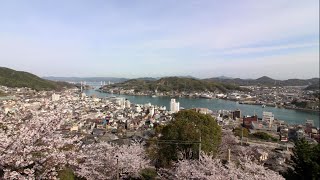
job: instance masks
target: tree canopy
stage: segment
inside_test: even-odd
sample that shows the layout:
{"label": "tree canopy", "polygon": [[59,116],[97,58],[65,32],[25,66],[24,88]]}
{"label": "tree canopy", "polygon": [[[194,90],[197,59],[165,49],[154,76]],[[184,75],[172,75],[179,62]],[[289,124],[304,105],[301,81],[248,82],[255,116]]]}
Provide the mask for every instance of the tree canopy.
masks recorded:
{"label": "tree canopy", "polygon": [[295,142],[295,146],[293,150],[293,154],[291,157],[291,162],[292,168],[290,168],[284,176],[288,179],[317,180],[320,178],[320,144],[314,145],[307,142],[307,141],[303,139]]}
{"label": "tree canopy", "polygon": [[104,89],[118,87],[125,89],[135,89],[136,92],[145,91],[154,91],[156,90],[160,92],[177,91],[181,92],[183,91],[187,92],[202,91],[209,91],[213,92],[217,90],[224,92],[228,91],[229,90],[240,90],[245,91],[249,90],[241,87],[230,84],[226,84],[217,82],[213,82],[191,78],[171,77],[165,77],[167,78],[162,78],[158,80],[133,79],[120,83],[105,86]]}
{"label": "tree canopy", "polygon": [[215,155],[217,151],[221,141],[221,129],[216,122],[216,121],[212,116],[208,115],[201,114],[192,110],[184,110],[179,112],[174,115],[174,120],[167,125],[159,129],[161,136],[158,140],[157,153],[158,162],[162,165],[170,165],[170,161],[176,161],[180,159],[194,159],[199,158],[199,152],[200,136],[201,138],[201,150],[206,153],[213,155]]}

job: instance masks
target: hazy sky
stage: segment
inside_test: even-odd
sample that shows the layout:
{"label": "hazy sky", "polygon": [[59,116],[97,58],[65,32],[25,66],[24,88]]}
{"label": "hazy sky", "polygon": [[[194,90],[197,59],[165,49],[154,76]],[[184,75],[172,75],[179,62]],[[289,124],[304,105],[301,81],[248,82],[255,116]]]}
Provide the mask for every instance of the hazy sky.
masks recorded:
{"label": "hazy sky", "polygon": [[152,76],[191,75],[197,77],[212,77],[224,75],[233,77],[250,78],[255,78],[265,75],[278,79],[319,77],[319,0],[218,0],[196,0],[192,1],[182,0],[117,0],[113,1],[99,0],[50,0],[46,1],[22,0],[2,0],[0,4],[0,66],[8,67],[31,72],[40,76],[88,76],[139,77]]}

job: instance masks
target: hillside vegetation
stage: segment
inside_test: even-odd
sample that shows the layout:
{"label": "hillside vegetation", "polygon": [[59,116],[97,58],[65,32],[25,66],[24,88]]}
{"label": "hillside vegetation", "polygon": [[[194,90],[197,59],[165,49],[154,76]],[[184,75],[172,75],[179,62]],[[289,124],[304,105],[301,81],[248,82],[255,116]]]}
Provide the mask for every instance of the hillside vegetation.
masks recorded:
{"label": "hillside vegetation", "polygon": [[191,78],[168,77],[164,78],[162,78],[158,80],[154,81],[139,79],[135,79],[129,80],[124,82],[106,86],[102,89],[114,88],[119,87],[119,88],[128,89],[136,89],[134,90],[138,92],[141,91],[153,91],[157,90],[159,92],[177,91],[182,92],[182,91],[187,92],[205,91],[209,91],[213,92],[217,90],[220,91],[225,92],[229,90],[246,90],[239,87],[239,86],[228,84],[213,82],[211,82],[203,80],[199,80]]}
{"label": "hillside vegetation", "polygon": [[0,97],[5,96],[7,95],[2,91],[0,89]]}
{"label": "hillside vegetation", "polygon": [[297,79],[279,80],[273,79],[269,77],[265,76],[264,76],[257,79],[250,79],[230,78],[213,78],[205,79],[209,81],[216,82],[227,83],[242,86],[249,86],[253,85],[270,86],[306,86],[316,84],[320,83],[319,82],[319,78],[305,79]]}
{"label": "hillside vegetation", "polygon": [[305,90],[320,90],[320,86],[319,82],[314,84],[313,84],[306,87]]}
{"label": "hillside vegetation", "polygon": [[2,67],[0,67],[0,85],[6,86],[9,87],[26,87],[31,88],[35,90],[59,90],[63,88],[64,87],[70,87],[73,86],[69,84],[64,82],[56,82],[42,79],[37,76],[27,72],[20,71],[16,71],[8,68]]}

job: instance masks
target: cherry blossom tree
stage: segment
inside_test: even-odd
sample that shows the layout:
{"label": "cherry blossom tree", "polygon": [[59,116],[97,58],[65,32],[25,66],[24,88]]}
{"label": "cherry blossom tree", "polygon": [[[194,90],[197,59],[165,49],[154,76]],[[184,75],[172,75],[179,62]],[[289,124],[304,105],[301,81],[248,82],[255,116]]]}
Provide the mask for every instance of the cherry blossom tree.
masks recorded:
{"label": "cherry blossom tree", "polygon": [[112,145],[108,143],[99,143],[88,145],[83,147],[78,158],[79,164],[76,171],[78,175],[87,179],[114,179],[117,175],[117,173],[120,173],[122,177],[138,177],[141,170],[145,168],[149,167],[149,160],[146,158],[144,148],[138,143],[134,143],[130,145],[124,145],[120,146],[116,145]]}
{"label": "cherry blossom tree", "polygon": [[111,179],[116,176],[117,170],[125,176],[138,177],[141,169],[148,167],[149,162],[144,155],[145,154],[143,146],[138,143],[120,146],[107,143],[97,143],[85,145],[80,140],[84,137],[76,136],[68,136],[57,132],[64,123],[65,118],[62,113],[58,113],[54,111],[33,115],[33,117],[23,120],[24,113],[18,114],[15,119],[9,119],[2,115],[0,116],[3,126],[11,126],[5,131],[0,130],[0,167],[4,172],[4,179],[51,179],[57,177],[59,170],[64,167],[70,167],[74,170],[76,175],[89,179]]}
{"label": "cherry blossom tree", "polygon": [[228,150],[230,149],[231,155],[231,159],[233,160],[237,160],[241,159],[245,162],[246,158],[250,158],[251,161],[259,161],[259,160],[258,156],[256,156],[258,151],[268,151],[264,149],[266,148],[259,147],[255,145],[245,146],[241,146],[240,143],[239,139],[230,131],[224,131],[222,134],[222,141],[219,147],[219,152],[218,150],[217,158],[222,159],[227,159],[228,154]]}
{"label": "cherry blossom tree", "polygon": [[[60,171],[64,168],[68,167],[73,171],[76,176],[86,179],[114,179],[118,174],[122,179],[129,178],[139,178],[141,170],[150,167],[150,160],[146,157],[146,153],[143,145],[139,142],[133,142],[129,145],[117,145],[106,142],[97,142],[89,144],[83,144],[83,136],[70,133],[65,134],[60,132],[61,127],[67,122],[68,116],[65,109],[71,105],[61,104],[53,105],[56,107],[48,111],[32,111],[27,108],[18,108],[13,115],[6,115],[0,111],[0,171],[2,170],[4,174],[0,179],[57,179]],[[284,179],[277,173],[267,169],[261,165],[257,164],[252,157],[254,151],[256,147],[246,147],[240,146],[236,137],[230,132],[225,132],[223,136],[218,156],[214,158],[210,155],[202,154],[201,160],[182,160],[175,162],[173,167],[169,169],[160,169],[158,175],[164,179],[275,179]],[[224,164],[221,159],[225,159],[229,148],[232,152],[232,161]]]}
{"label": "cherry blossom tree", "polygon": [[202,153],[202,157],[200,161],[196,160],[184,160],[180,161],[175,164],[174,168],[170,169],[162,169],[160,172],[160,176],[164,178],[175,179],[204,179],[202,180],[209,179],[207,180],[216,179],[233,179],[264,180],[271,179],[276,180],[280,180],[284,179],[282,176],[275,172],[255,163],[248,158],[243,161],[239,161],[238,164],[231,162],[224,164],[219,159],[215,159],[211,156],[203,154]]}
{"label": "cherry blossom tree", "polygon": [[56,176],[58,168],[64,166],[71,160],[75,153],[72,151],[65,151],[64,147],[69,145],[75,147],[80,145],[79,141],[81,137],[73,136],[75,137],[63,137],[63,135],[56,132],[64,122],[63,114],[59,115],[53,112],[47,112],[40,115],[35,115],[31,118],[24,119],[23,117],[26,113],[17,114],[15,119],[10,119],[5,116],[1,117],[1,123],[8,128],[4,131],[0,131],[0,165],[5,172],[4,177],[6,179],[24,179],[21,177],[32,178],[36,176],[42,178],[48,178]]}

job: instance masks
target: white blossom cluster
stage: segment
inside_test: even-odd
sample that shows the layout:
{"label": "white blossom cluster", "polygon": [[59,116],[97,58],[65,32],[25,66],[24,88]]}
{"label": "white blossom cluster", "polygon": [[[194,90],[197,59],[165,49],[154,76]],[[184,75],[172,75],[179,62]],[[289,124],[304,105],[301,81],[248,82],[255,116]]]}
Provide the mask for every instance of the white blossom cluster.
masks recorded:
{"label": "white blossom cluster", "polygon": [[64,112],[65,108],[63,104],[56,104],[54,109],[47,111],[32,111],[27,108],[22,108],[16,105],[16,110],[13,116],[0,111],[0,170],[4,175],[0,179],[58,179],[59,171],[66,167],[71,168],[76,176],[82,177],[88,179],[115,179],[117,172],[122,174],[121,177],[130,176],[138,176],[141,169],[148,166],[148,161],[145,157],[144,149],[139,144],[135,143],[129,146],[127,145],[119,146],[106,143],[95,143],[86,145],[82,142],[83,136],[66,133],[61,133],[60,127],[65,123],[67,118]]}
{"label": "white blossom cluster", "polygon": [[[211,180],[235,180],[239,179],[246,180],[283,180],[284,178],[278,173],[274,171],[268,169],[263,166],[263,164],[259,163],[254,156],[254,152],[257,147],[248,147],[240,146],[237,138],[230,132],[227,131],[223,133],[222,140],[217,157],[212,157],[214,156],[202,153],[200,160],[181,160],[176,163],[173,168],[169,169],[162,169],[158,172],[160,176],[165,179],[188,179]],[[224,162],[220,159],[226,159],[227,154],[229,149],[232,157],[230,162]]]}
{"label": "white blossom cluster", "polygon": [[[28,180],[37,179],[59,179],[59,172],[67,167],[71,169],[75,175],[82,178],[91,180],[108,179],[116,179],[117,175],[121,178],[139,178],[141,170],[147,168],[151,167],[150,161],[146,156],[145,148],[139,143],[133,143],[130,145],[116,145],[105,142],[84,143],[82,133],[62,133],[61,127],[65,124],[68,118],[66,108],[72,108],[72,105],[64,102],[72,101],[67,98],[60,101],[65,103],[53,103],[46,101],[49,111],[32,110],[25,107],[21,108],[17,107],[14,115],[10,115],[0,112],[0,169],[4,174],[0,179],[24,179]],[[165,169],[160,169],[158,172],[159,177],[163,179],[225,179],[284,179],[277,173],[267,169],[253,161],[251,157],[253,148],[247,148],[238,145],[237,139],[229,133],[223,136],[221,145],[218,156],[219,159],[215,159],[212,156],[203,154],[200,161],[196,160],[183,160],[176,162],[173,168]],[[225,158],[227,150],[231,149],[233,160],[227,163],[223,163],[219,160]],[[74,100],[73,104],[77,104]]]}
{"label": "white blossom cluster", "polygon": [[234,180],[238,179],[253,180],[270,180],[268,179],[277,180],[281,180],[285,179],[282,176],[275,172],[255,163],[249,159],[235,163],[232,162],[224,164],[218,159],[215,159],[211,156],[203,154],[200,161],[196,160],[182,160],[175,164],[175,168],[168,170],[162,170],[162,177],[173,179],[190,179],[213,180],[221,180],[230,179]]}

